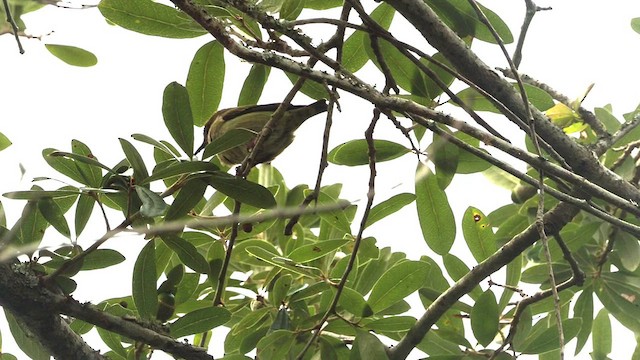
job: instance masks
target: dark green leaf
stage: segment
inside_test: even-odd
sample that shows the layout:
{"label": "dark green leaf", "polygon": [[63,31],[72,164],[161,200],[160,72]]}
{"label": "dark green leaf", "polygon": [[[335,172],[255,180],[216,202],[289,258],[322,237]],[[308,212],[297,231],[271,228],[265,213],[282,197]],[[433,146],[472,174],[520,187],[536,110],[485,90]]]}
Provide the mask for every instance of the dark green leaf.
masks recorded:
{"label": "dark green leaf", "polygon": [[415,185],[416,191],[416,204],[420,225],[424,239],[429,247],[438,254],[443,255],[449,252],[454,241],[456,232],[454,216],[445,193],[440,187],[436,177],[425,164],[419,163],[416,173]]}
{"label": "dark green leaf", "polygon": [[84,194],[80,194],[76,208],[75,222],[76,238],[81,234],[90,218],[93,211],[93,207],[97,201],[90,195]]}
{"label": "dark green leaf", "polygon": [[[99,162],[91,153],[88,147],[77,140],[72,140],[72,153],[60,151],[54,151],[48,154],[52,157],[61,157],[68,158],[75,161],[75,163],[79,168],[79,170],[85,182],[89,184],[95,181],[96,187],[100,184],[102,173],[99,168],[103,169],[111,173],[115,173],[115,171],[107,166]],[[85,166],[89,164],[89,168]]]}
{"label": "dark green leaf", "polygon": [[444,190],[448,186],[457,170],[459,160],[460,152],[459,148],[447,140],[442,136],[434,134],[433,142],[428,146],[427,151],[435,166],[435,170],[440,187]]}
{"label": "dark green leaf", "polygon": [[[14,234],[17,241],[16,245],[26,246],[24,245],[34,246],[38,246],[43,238],[45,230],[50,225],[45,219],[38,209],[37,202],[33,201],[29,201],[25,206],[19,219],[11,229],[9,233]],[[31,189],[36,189],[41,190],[41,188],[35,186]]]}
{"label": "dark green leaf", "polygon": [[82,266],[82,270],[90,270],[101,269],[109,267],[123,262],[125,258],[122,254],[115,250],[109,249],[98,249],[94,251],[89,253],[88,253],[83,262]]}
{"label": "dark green leaf", "polygon": [[131,143],[124,139],[119,139],[121,146],[126,157],[134,172],[134,178],[136,182],[141,182],[145,180],[148,176],[148,172],[143,160],[141,156],[135,147]]}
{"label": "dark green leaf", "polygon": [[5,193],[4,192],[3,196],[11,199],[22,200],[34,200],[47,199],[66,198],[75,197],[81,192],[78,190],[53,190],[49,191],[41,190],[31,190],[27,191],[17,191]]}
{"label": "dark green leaf", "polygon": [[371,307],[376,313],[394,304],[422,287],[429,272],[429,264],[419,261],[403,261],[393,266],[382,275],[375,284],[369,297],[368,302]]}
{"label": "dark green leaf", "polygon": [[260,208],[272,208],[276,206],[276,203],[272,193],[264,187],[258,184],[239,178],[230,175],[225,173],[218,173],[208,178],[210,185],[219,191],[232,198],[245,204]]}
{"label": "dark green leaf", "polygon": [[103,16],[110,21],[124,28],[144,34],[172,38],[190,38],[203,35],[207,32],[190,17],[186,14],[172,7],[164,5],[148,0],[138,0],[134,1],[126,0],[102,0],[98,7]]}
{"label": "dark green leaf", "polygon": [[153,172],[153,174],[147,178],[141,183],[138,185],[143,185],[159,179],[165,179],[180,175],[202,172],[212,172],[220,170],[215,164],[207,161],[186,161],[184,162],[179,162]]}
{"label": "dark green leaf", "polygon": [[165,155],[165,161],[169,158],[176,158],[180,156],[179,152],[170,144],[164,141],[158,141],[148,136],[143,134],[136,133],[131,135],[132,138],[138,141],[149,144],[153,146],[158,150],[162,151]]}
{"label": "dark green leaf", "polygon": [[284,1],[280,9],[280,18],[287,20],[295,20],[299,15],[305,5],[304,0],[284,0]]}
{"label": "dark green leaf", "polygon": [[14,317],[12,313],[5,309],[4,313],[11,333],[15,341],[21,350],[32,360],[48,360],[51,358],[51,354],[37,341],[31,333],[24,330],[19,320]]}
{"label": "dark green leaf", "polygon": [[196,178],[187,182],[181,189],[170,206],[165,215],[165,221],[169,221],[178,219],[184,216],[191,211],[202,198],[208,184],[201,179]]}
{"label": "dark green leaf", "polygon": [[379,338],[367,331],[362,330],[358,330],[357,335],[353,344],[352,352],[349,360],[367,360],[372,359],[381,360],[388,359],[385,345],[381,342]]}
{"label": "dark green leaf", "polygon": [[498,331],[499,327],[499,320],[500,314],[495,295],[491,290],[487,290],[480,296],[474,305],[470,315],[471,315],[471,327],[475,337],[481,345],[486,346],[491,343]]}
{"label": "dark green leaf", "polygon": [[200,126],[204,125],[211,117],[219,105],[223,90],[225,70],[224,53],[224,48],[218,41],[212,41],[202,46],[196,53],[191,63],[186,83],[191,110],[193,114],[193,124]]}
{"label": "dark green leaf", "polygon": [[273,360],[285,359],[295,341],[295,336],[294,332],[287,330],[276,330],[260,340],[257,345],[257,354],[260,359]]}
{"label": "dark green leaf", "polygon": [[140,210],[141,215],[147,217],[154,217],[162,215],[168,206],[164,201],[161,196],[154,192],[142,186],[135,186],[136,192],[142,203]]}
{"label": "dark green leaf", "polygon": [[[467,88],[456,94],[456,95],[475,111],[487,111],[497,113],[501,112],[488,100],[474,89],[472,88]],[[551,96],[543,90],[531,85],[525,84],[525,90],[527,94],[529,102],[535,106],[538,110],[543,111],[553,107],[555,104]]]}
{"label": "dark green leaf", "polygon": [[[246,252],[255,257],[271,265],[288,270],[294,273],[316,279],[320,279],[322,272],[317,268],[298,264],[289,259],[283,257],[275,253],[270,252],[261,247],[255,246],[246,246]],[[263,262],[261,265],[265,265]]]}
{"label": "dark green leaf", "polygon": [[120,356],[124,359],[126,359],[127,353],[122,344],[122,339],[120,335],[110,331],[97,327],[98,334],[103,342],[114,352]]}
{"label": "dark green leaf", "polygon": [[[319,215],[323,221],[331,226],[341,232],[340,236],[344,234],[351,234],[351,224],[349,219],[345,210],[335,210],[330,212],[322,211]],[[318,203],[324,205],[335,205],[340,202],[326,192],[321,190],[318,199]]]}
{"label": "dark green leaf", "polygon": [[[192,112],[190,102],[190,95],[186,88],[176,82],[172,82],[164,89],[163,97],[162,112],[165,124],[172,137],[189,158],[193,157],[194,139],[193,131],[194,119]],[[206,105],[200,104],[202,108],[198,109],[201,113],[200,115],[205,116],[202,107]]]}
{"label": "dark green leaf", "polygon": [[371,210],[367,219],[367,227],[380,220],[398,211],[415,200],[416,196],[410,193],[401,193],[394,196],[374,206]]}
{"label": "dark green leaf", "polygon": [[612,333],[611,324],[608,313],[606,309],[601,309],[597,315],[593,322],[593,333],[592,337],[593,345],[593,351],[591,354],[593,360],[600,360],[608,359],[607,355],[612,351]]}
{"label": "dark green leaf", "polygon": [[[330,96],[327,91],[327,88],[321,84],[310,80],[306,80],[300,91],[304,94],[315,100],[318,100],[327,98]],[[285,71],[285,75],[290,79],[291,83],[295,83],[299,78],[299,76],[286,72]]]}
{"label": "dark green leaf", "polygon": [[260,98],[270,73],[270,67],[262,64],[253,64],[249,73],[245,80],[239,96],[237,106],[256,105]]}
{"label": "dark green leaf", "polygon": [[48,148],[42,151],[43,158],[51,167],[60,173],[67,176],[72,179],[78,182],[86,185],[90,185],[80,172],[76,164],[73,160],[55,155],[58,151],[54,149]]}
{"label": "dark green leaf", "polygon": [[[561,346],[559,345],[558,327],[554,324],[548,325],[546,320],[541,320],[534,326],[529,337],[522,346],[521,348],[517,349],[525,354],[540,354],[557,349]],[[581,319],[577,318],[573,318],[562,321],[565,343],[570,341],[580,330],[582,323]]]}
{"label": "dark green leaf", "polygon": [[640,332],[640,279],[636,276],[615,272],[617,273],[603,273],[601,277],[594,283],[595,292],[601,302],[609,312],[613,316],[626,327],[637,333]]}
{"label": "dark green leaf", "polygon": [[582,319],[583,325],[578,334],[575,354],[576,355],[580,352],[586,343],[591,333],[593,318],[594,307],[593,302],[593,294],[592,287],[590,286],[584,289],[576,301],[574,308],[574,316]]}
{"label": "dark green leaf", "polygon": [[[365,46],[369,46],[368,34],[360,31],[356,31],[344,42],[343,50],[342,65],[349,71],[353,73],[359,70],[366,64],[369,59]],[[371,19],[377,22],[383,28],[388,29],[391,23],[395,13],[395,9],[387,4],[382,2],[370,15]]]}
{"label": "dark green leaf", "polygon": [[[471,5],[465,0],[426,0],[427,4],[437,13],[439,18],[448,26],[461,37],[472,36],[482,41],[496,44],[497,42],[489,30],[479,19]],[[513,37],[507,25],[492,11],[478,3],[481,9],[502,40],[506,44],[513,42]]]}
{"label": "dark green leaf", "polygon": [[410,316],[392,316],[394,317],[389,317],[378,319],[374,321],[364,324],[364,327],[379,333],[382,332],[397,332],[406,331],[410,329],[415,323],[416,319]]}
{"label": "dark green leaf", "polygon": [[[350,166],[365,165],[369,163],[368,148],[367,140],[362,139],[357,140],[352,140],[337,146],[328,154],[328,161],[338,165],[345,165]],[[374,145],[376,152],[376,162],[381,162],[391,160],[399,157],[411,151],[400,144],[385,140],[374,140]]]}
{"label": "dark green leaf", "polygon": [[68,64],[73,66],[84,67],[88,67],[93,66],[97,64],[97,57],[92,53],[86,50],[73,46],[54,44],[45,44],[45,46],[50,53],[64,62]]}
{"label": "dark green leaf", "polygon": [[176,253],[184,265],[199,273],[204,274],[208,273],[209,265],[205,259],[198,251],[194,245],[178,236],[166,234],[161,236],[164,243]]}
{"label": "dark green leaf", "polygon": [[[358,317],[368,317],[374,314],[372,309],[362,295],[358,292],[350,288],[345,286],[343,289],[338,302],[338,306]],[[332,288],[335,297],[336,290]]]}
{"label": "dark green leaf", "polygon": [[134,265],[132,284],[132,297],[137,310],[140,317],[148,320],[155,319],[157,308],[157,296],[156,285],[157,277],[156,270],[155,247],[155,242],[151,239],[143,248],[138,256]]}
{"label": "dark green leaf", "polygon": [[43,198],[38,201],[38,209],[47,221],[61,234],[70,239],[71,237],[70,229],[69,228],[63,212],[59,205],[51,198]]}
{"label": "dark green leaf", "polygon": [[[460,259],[454,255],[450,253],[443,255],[443,262],[447,272],[451,277],[455,281],[457,281],[470,272],[469,267]],[[478,299],[483,293],[480,287],[476,286],[472,291],[468,293],[471,298],[477,301]]]}
{"label": "dark green leaf", "polygon": [[303,263],[311,261],[320,258],[333,251],[349,243],[349,240],[338,239],[340,240],[328,240],[320,241],[310,244],[301,246],[293,250],[288,256],[292,260],[298,263]]}
{"label": "dark green leaf", "polygon": [[199,333],[205,332],[224,324],[231,318],[231,313],[227,309],[220,307],[209,307],[207,308],[199,309],[186,314],[174,322],[169,326],[170,332],[173,337],[177,338]]}
{"label": "dark green leaf", "polygon": [[205,159],[229,149],[231,149],[243,144],[256,137],[256,133],[250,130],[242,128],[235,128],[237,129],[232,129],[226,132],[214,140],[206,146],[202,158]]}
{"label": "dark green leaf", "polygon": [[485,215],[478,209],[474,207],[468,207],[463,216],[462,225],[463,235],[469,249],[476,260],[479,263],[483,261],[495,252],[497,248],[493,231]]}

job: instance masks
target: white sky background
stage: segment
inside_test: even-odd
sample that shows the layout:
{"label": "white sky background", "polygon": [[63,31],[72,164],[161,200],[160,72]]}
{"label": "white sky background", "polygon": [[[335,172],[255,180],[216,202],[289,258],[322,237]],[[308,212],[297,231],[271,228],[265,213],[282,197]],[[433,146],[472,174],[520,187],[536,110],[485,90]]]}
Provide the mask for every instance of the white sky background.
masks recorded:
{"label": "white sky background", "polygon": [[[123,158],[117,137],[129,139],[131,133],[141,133],[157,138],[171,140],[160,115],[163,88],[171,81],[185,82],[190,62],[196,50],[211,39],[206,36],[189,40],[175,40],[145,36],[107,25],[97,10],[70,10],[48,7],[24,18],[30,33],[37,35],[55,32],[41,40],[22,39],[27,54],[19,55],[12,35],[0,36],[0,130],[15,144],[0,153],[0,165],[3,171],[0,181],[0,192],[29,189],[33,177],[48,176],[61,178],[42,159],[41,150],[48,147],[69,151],[71,139],[78,139],[90,146],[96,157],[111,166]],[[596,84],[584,103],[587,109],[611,103],[617,116],[633,110],[640,101],[637,89],[640,79],[637,60],[640,53],[640,35],[632,31],[629,24],[632,17],[640,17],[640,1],[539,0],[539,6],[552,6],[553,10],[540,13],[534,18],[525,46],[521,71],[549,84],[572,98],[579,96],[591,82]],[[314,184],[315,180],[323,121],[318,117],[306,122],[297,133],[297,140],[273,164],[283,172],[290,187],[300,183]],[[429,251],[417,227],[414,207],[410,206],[408,211],[373,226],[367,235],[376,236],[380,245],[406,252],[412,260]],[[486,213],[509,201],[509,192],[496,188],[487,191],[489,184],[482,176],[456,177],[448,193],[458,222],[467,206],[476,206]],[[107,297],[120,296],[130,293],[129,275],[136,256],[132,255],[125,263],[105,271],[84,272],[77,277],[80,286],[74,296],[81,301],[99,301]],[[378,167],[376,203],[400,192],[413,192],[414,156],[408,155],[391,163],[381,163]],[[371,107],[350,97],[343,92],[341,100],[343,113],[335,115],[332,147],[355,137],[361,138],[371,116]],[[343,196],[364,206],[368,169],[330,166],[324,183],[344,182]],[[91,51],[98,56],[98,65],[90,68],[76,68],[63,63],[48,53],[44,43],[74,45]],[[227,56],[225,90],[220,108],[235,106],[240,87],[249,68],[248,64],[239,64]],[[484,0],[483,4],[499,14],[517,37],[524,12],[524,1]],[[260,103],[280,102],[290,88],[290,83],[274,69]],[[635,345],[632,334],[625,329],[615,332],[613,359],[629,359]],[[125,236],[108,241],[107,246],[134,255],[145,244],[139,237]],[[491,67],[506,67],[498,47],[476,43],[472,46]],[[85,248],[103,233],[105,227],[96,220],[80,237],[79,244]],[[24,203],[3,198],[9,224],[15,222]],[[403,142],[393,127],[382,121],[374,136]],[[18,353],[7,328],[3,325],[3,351]],[[48,244],[56,245],[65,241],[51,228],[47,233]],[[396,29],[395,35],[408,41],[416,38]],[[454,246],[453,254],[465,257],[464,246]],[[311,101],[300,94],[293,103],[303,104]],[[201,140],[200,130],[196,130],[196,144]],[[26,174],[21,176],[19,164],[24,166]],[[115,269],[125,278],[112,275]],[[55,189],[59,184],[43,184]],[[149,154],[149,146],[140,146]]]}

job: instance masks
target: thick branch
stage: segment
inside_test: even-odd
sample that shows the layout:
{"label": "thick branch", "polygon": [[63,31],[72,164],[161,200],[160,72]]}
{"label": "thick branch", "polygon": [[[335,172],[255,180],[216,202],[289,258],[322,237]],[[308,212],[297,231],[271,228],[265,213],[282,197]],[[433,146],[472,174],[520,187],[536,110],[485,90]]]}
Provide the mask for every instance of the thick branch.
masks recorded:
{"label": "thick branch", "polygon": [[[387,351],[390,359],[405,359],[411,351],[444,313],[464,295],[469,292],[484,279],[510,262],[538,240],[539,236],[537,226],[533,223],[528,228],[501,247],[498,251],[475,267],[455,284],[444,292],[431,304],[423,315],[396,346]],[[578,209],[566,203],[560,203],[544,215],[545,231],[550,234],[555,234],[578,213]]]}
{"label": "thick branch", "polygon": [[[441,52],[460,73],[477,84],[522,118],[526,118],[525,106],[511,84],[500,77],[475,55],[459,37],[439,19],[435,12],[423,0],[385,0],[408,20],[423,36],[432,46]],[[556,150],[564,158],[574,171],[595,183],[624,198],[640,202],[640,192],[634,186],[607,169],[592,155],[590,150],[571,139],[562,130],[551,123],[541,112],[534,108],[532,111],[537,133]]]}
{"label": "thick branch", "polygon": [[0,264],[0,305],[12,313],[37,339],[55,358],[60,359],[80,360],[87,359],[107,359],[88,345],[84,341],[79,335],[72,331],[56,309],[65,298],[61,295],[56,294],[39,285],[40,281],[30,269],[28,264],[5,264]]}

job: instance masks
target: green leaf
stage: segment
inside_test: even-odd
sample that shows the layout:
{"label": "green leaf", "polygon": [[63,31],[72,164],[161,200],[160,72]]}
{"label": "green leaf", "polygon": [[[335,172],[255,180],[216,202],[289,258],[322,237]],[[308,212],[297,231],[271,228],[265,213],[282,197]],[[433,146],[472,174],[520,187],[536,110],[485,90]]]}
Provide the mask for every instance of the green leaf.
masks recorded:
{"label": "green leaf", "polygon": [[454,216],[445,193],[440,187],[436,177],[425,164],[419,163],[417,168],[415,184],[416,194],[416,203],[419,221],[424,240],[431,249],[438,254],[443,255],[449,252],[454,241],[456,232]]}
{"label": "green leaf", "polygon": [[151,218],[162,215],[168,206],[160,196],[156,193],[142,186],[135,186],[136,192],[142,203],[140,210],[142,216],[149,217]]}
{"label": "green leaf", "polygon": [[215,164],[207,161],[185,161],[183,162],[178,162],[158,170],[154,170],[153,174],[147,178],[143,182],[137,183],[140,185],[144,185],[153,181],[161,179],[165,179],[180,175],[204,172],[212,172],[220,170]]}
{"label": "green leaf", "polygon": [[[523,256],[519,255],[507,265],[506,269],[505,280],[505,285],[510,286],[516,287],[520,281],[522,272],[523,260]],[[509,303],[514,293],[513,291],[504,291],[501,296],[499,303],[499,309],[504,310]]]}
{"label": "green leaf", "polygon": [[396,264],[384,273],[374,285],[368,300],[370,307],[377,313],[400,301],[423,286],[426,278],[429,272],[429,264],[419,261],[404,261]]}
{"label": "green leaf", "polygon": [[491,290],[487,290],[480,296],[474,305],[470,315],[471,317],[471,327],[475,337],[481,345],[486,347],[493,340],[497,333],[499,328],[499,322],[500,312],[495,295]]}
{"label": "green leaf", "polygon": [[[353,73],[361,69],[368,61],[369,57],[365,48],[368,44],[368,34],[361,31],[357,31],[348,37],[344,44],[343,49],[342,65],[349,71]],[[386,3],[381,3],[370,15],[370,17],[385,29],[388,29],[391,23],[395,13],[395,9]],[[308,5],[309,0],[307,0]]]}
{"label": "green leaf", "polygon": [[96,249],[95,251],[88,253],[84,260],[82,264],[82,271],[89,270],[103,269],[123,262],[126,258],[119,252],[115,250],[109,249]]}
{"label": "green leaf", "polygon": [[[500,113],[500,111],[488,100],[474,89],[472,88],[467,88],[455,94],[475,111],[486,111],[496,113]],[[530,103],[534,105],[538,110],[543,111],[553,107],[555,104],[551,96],[543,90],[532,85],[525,84],[525,89]],[[450,102],[454,105],[456,103]]]}
{"label": "green leaf", "polygon": [[[328,157],[329,162],[339,165],[353,166],[369,164],[368,147],[367,141],[363,139],[349,141],[338,146],[329,152]],[[391,160],[399,157],[411,151],[400,144],[385,140],[374,140],[376,162],[381,162]]]}
{"label": "green leaf", "polygon": [[358,330],[357,335],[353,344],[350,360],[367,360],[372,359],[381,360],[388,359],[385,345],[381,342],[379,338],[367,331],[362,330]]}
{"label": "green leaf", "polygon": [[206,145],[202,158],[205,159],[222,152],[246,143],[250,140],[256,137],[256,133],[248,129],[240,128],[232,129],[226,132]]}
{"label": "green leaf", "polygon": [[76,162],[70,159],[54,155],[58,152],[56,149],[48,148],[42,151],[43,158],[51,167],[60,173],[67,176],[72,179],[78,182],[86,185],[90,185],[81,173],[78,168]]}
{"label": "green leaf", "polygon": [[[319,279],[323,273],[317,268],[298,264],[289,259],[283,257],[278,254],[270,252],[262,247],[256,246],[249,246],[244,250],[251,255],[271,265],[288,270],[294,273],[315,279]],[[264,265],[264,263],[260,265]]]}
{"label": "green leaf", "polygon": [[98,8],[104,17],[108,20],[126,29],[148,35],[172,38],[191,38],[203,35],[207,33],[202,27],[186,14],[172,7],[164,5],[148,0],[138,0],[134,1],[126,0],[103,0],[99,3]]}
{"label": "green leaf", "polygon": [[31,200],[52,199],[63,198],[76,197],[80,193],[79,190],[49,190],[51,191],[43,190],[30,190],[26,191],[17,191],[5,193],[4,192],[3,196],[10,199],[21,200]]}
{"label": "green leaf", "polygon": [[[334,228],[338,230],[343,234],[351,234],[351,224],[349,218],[347,217],[346,210],[336,210],[328,212],[324,211],[319,214],[322,220]],[[321,190],[318,199],[318,204],[327,205],[335,205],[340,202],[324,191]]]}
{"label": "green leaf", "polygon": [[635,271],[640,265],[640,244],[636,238],[631,235],[624,232],[616,232],[614,248],[615,253],[619,256],[621,263],[625,269],[631,272]]}
{"label": "green leaf", "polygon": [[238,100],[237,106],[255,105],[258,103],[270,73],[271,68],[262,64],[253,64],[243,84]]}
{"label": "green leaf", "polygon": [[173,337],[178,338],[194,334],[206,332],[228,322],[231,317],[231,312],[225,308],[219,307],[208,307],[190,312],[181,317],[169,326],[170,333]]}
{"label": "green leaf", "polygon": [[524,344],[532,329],[532,323],[533,319],[532,314],[530,307],[527,307],[521,314],[520,319],[517,325],[516,330],[516,334],[513,339],[513,345],[515,349],[518,349]]}
{"label": "green leaf", "polygon": [[[558,328],[556,324],[551,324],[549,327],[546,320],[540,320],[533,328],[529,336],[521,347],[522,348],[515,349],[525,354],[540,354],[554,350],[559,348],[559,343]],[[562,321],[565,343],[568,343],[579,331],[582,325],[582,320],[578,318],[573,318]]]}
{"label": "green leaf", "polygon": [[294,332],[287,330],[276,330],[260,340],[257,345],[257,355],[260,359],[271,360],[285,359],[296,339]]}
{"label": "green leaf", "polygon": [[299,15],[304,7],[304,0],[285,0],[280,9],[280,18],[287,20],[295,20]]}
{"label": "green leaf", "polygon": [[207,183],[199,178],[194,178],[184,184],[176,196],[173,202],[169,207],[165,216],[165,222],[178,219],[184,216],[191,211],[202,198],[207,187]]}
{"label": "green leaf", "polygon": [[343,0],[306,0],[305,5],[305,7],[309,9],[320,10],[324,10],[337,7],[342,5],[343,4]]}
{"label": "green leaf", "polygon": [[[327,89],[324,85],[307,79],[304,83],[300,91],[304,94],[315,100],[325,99],[330,96],[327,91]],[[299,78],[297,75],[286,72],[284,73],[292,83],[296,83]]]}
{"label": "green leaf", "polygon": [[[448,26],[461,37],[472,36],[479,40],[491,43],[496,44],[497,42],[489,30],[479,19],[471,5],[465,0],[449,0],[445,1],[439,0],[426,0],[426,3],[437,13],[439,18]],[[513,42],[513,37],[508,27],[501,18],[492,11],[480,4],[478,4],[480,8],[505,44]]]}
{"label": "green leaf", "polygon": [[[193,131],[194,119],[191,108],[190,101],[190,95],[186,88],[176,82],[172,82],[164,89],[163,97],[162,112],[165,124],[172,137],[189,158],[193,157],[194,140]],[[198,109],[202,115],[203,109]]]}
{"label": "green leaf", "polygon": [[[29,200],[23,209],[20,218],[10,230],[9,234],[14,234],[17,241],[16,245],[26,246],[24,245],[34,246],[38,246],[43,238],[45,230],[50,225],[38,209],[37,202]],[[34,185],[33,189],[41,189]]]}
{"label": "green leaf", "polygon": [[223,90],[225,71],[224,52],[224,48],[218,41],[211,41],[200,48],[196,53],[191,63],[186,82],[186,87],[188,94],[190,104],[190,108],[193,114],[193,124],[200,126],[204,125],[211,117],[219,105]]}
{"label": "green leaf", "polygon": [[205,259],[198,251],[194,245],[178,236],[174,235],[166,234],[161,236],[164,243],[176,253],[184,265],[201,274],[207,274],[209,270],[209,264]]}
{"label": "green leaf", "polygon": [[608,311],[612,315],[623,325],[636,333],[640,333],[640,277],[629,275],[617,272],[615,273],[603,273],[600,278],[594,281],[594,288],[598,298]]}
{"label": "green leaf", "polygon": [[479,263],[483,261],[494,253],[497,248],[493,231],[485,215],[478,209],[474,207],[468,207],[463,216],[462,225],[463,235],[469,249],[476,260]]}
{"label": "green leaf", "polygon": [[631,27],[635,32],[640,33],[640,18],[635,18],[631,19]]}
{"label": "green leaf", "polygon": [[576,355],[580,352],[586,343],[590,335],[591,335],[594,309],[593,298],[593,291],[591,285],[582,291],[575,303],[574,309],[574,316],[582,319],[583,323],[582,327],[577,335],[577,340],[575,354]]}
{"label": "green leaf", "polygon": [[[338,306],[354,315],[358,317],[368,317],[374,314],[372,309],[364,298],[363,295],[351,288],[345,286],[343,289],[338,302]],[[336,292],[337,292],[335,288],[331,288],[335,297]]]}
{"label": "green leaf", "polygon": [[[458,165],[455,171],[460,174],[467,174],[479,172],[486,170],[491,167],[490,163],[466,151],[460,150],[458,158]],[[456,132],[454,135],[455,137],[460,139],[477,148],[479,148],[479,140],[472,137],[462,132]],[[479,149],[482,151],[490,155],[485,149]]]}
{"label": "green leaf", "polygon": [[593,345],[593,352],[591,353],[592,359],[597,360],[601,359],[603,360],[608,359],[607,355],[612,352],[612,333],[611,324],[608,313],[606,309],[601,309],[593,322],[593,333],[592,337]]}
{"label": "green leaf", "polygon": [[156,270],[155,247],[155,242],[151,239],[143,248],[138,256],[134,265],[132,284],[132,297],[137,310],[140,317],[148,320],[155,319],[157,308],[157,296],[156,285],[157,277]]}
{"label": "green leaf", "polygon": [[245,204],[260,208],[272,208],[276,206],[276,202],[275,199],[270,191],[261,185],[239,178],[230,175],[225,173],[217,173],[208,178],[209,184],[217,190],[232,198]]}
{"label": "green leaf", "polygon": [[449,185],[457,170],[460,154],[459,148],[447,140],[442,136],[435,134],[432,142],[427,149],[427,153],[428,153],[435,166],[435,170],[440,188],[445,189]]}
{"label": "green leaf", "polygon": [[393,196],[390,198],[374,206],[371,210],[367,219],[366,227],[367,227],[384,218],[398,211],[415,200],[416,196],[410,193],[402,193]]}
{"label": "green leaf", "polygon": [[38,201],[38,209],[47,221],[61,234],[70,239],[71,237],[70,229],[64,216],[64,213],[60,207],[53,199],[49,198],[43,198]]}
{"label": "green leaf", "polygon": [[88,146],[80,141],[74,139],[71,143],[73,157],[79,170],[87,181],[88,184],[93,187],[100,187],[102,180],[102,169],[105,168],[112,173],[114,171],[102,164],[97,160]]}
{"label": "green leaf", "polygon": [[380,333],[389,332],[400,332],[409,330],[416,322],[416,319],[410,316],[394,316],[390,317],[382,318],[363,324],[364,328]]}
{"label": "green leaf", "polygon": [[[457,281],[470,272],[469,267],[460,259],[454,255],[450,253],[443,255],[443,263],[445,267],[447,272],[451,277],[455,281]],[[480,287],[476,286],[468,294],[471,298],[477,301],[478,299],[483,293]]]}
{"label": "green leaf", "polygon": [[140,154],[137,150],[131,143],[126,140],[121,138],[119,140],[124,153],[129,163],[133,169],[134,173],[134,180],[137,182],[141,182],[145,180],[148,176],[148,172],[145,164]]}
{"label": "green leaf", "polygon": [[0,131],[0,151],[1,151],[7,148],[12,144],[10,140],[2,133]]}
{"label": "green leaf", "polygon": [[272,289],[269,293],[269,299],[272,304],[277,307],[281,305],[284,301],[287,296],[288,292],[291,290],[291,286],[293,281],[293,277],[289,274],[284,274],[277,279],[273,285]]}
{"label": "green leaf", "polygon": [[45,44],[46,49],[53,55],[69,65],[81,67],[88,67],[93,66],[97,64],[97,57],[92,53],[86,50],[73,46],[54,44]]}
{"label": "green leaf", "polygon": [[338,239],[340,240],[327,240],[315,242],[311,244],[301,246],[293,250],[287,257],[298,263],[303,263],[318,259],[336,250],[350,242],[349,240]]}
{"label": "green leaf", "polygon": [[30,332],[24,330],[23,326],[19,320],[13,316],[14,315],[5,308],[4,311],[9,328],[14,340],[21,350],[32,360],[48,360],[52,357],[48,350],[41,345]]}
{"label": "green leaf", "polygon": [[120,335],[110,331],[97,327],[97,332],[101,339],[112,351],[118,355],[123,359],[127,359],[126,358],[127,353],[122,344],[122,339]]}

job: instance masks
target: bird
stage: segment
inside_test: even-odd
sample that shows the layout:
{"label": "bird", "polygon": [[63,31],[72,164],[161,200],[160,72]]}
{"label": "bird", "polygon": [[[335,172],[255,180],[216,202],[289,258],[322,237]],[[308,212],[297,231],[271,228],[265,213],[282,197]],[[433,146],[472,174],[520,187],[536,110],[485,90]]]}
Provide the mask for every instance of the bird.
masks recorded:
{"label": "bird", "polygon": [[[219,110],[213,114],[204,127],[204,141],[195,154],[203,149],[210,143],[232,129],[246,129],[254,132],[256,136],[244,144],[221,152],[217,154],[222,164],[230,166],[240,164],[253,149],[258,135],[276,110],[282,104],[276,103],[260,105],[250,105]],[[292,143],[294,136],[294,131],[298,129],[303,122],[316,115],[327,111],[328,106],[325,100],[319,100],[309,105],[288,105],[282,117],[254,158],[254,164],[270,162]]]}

